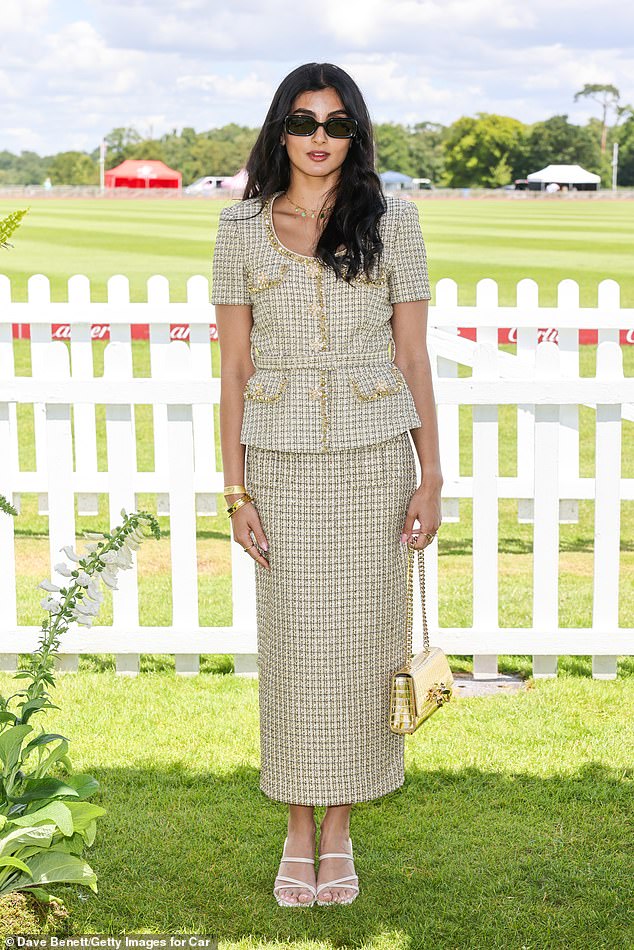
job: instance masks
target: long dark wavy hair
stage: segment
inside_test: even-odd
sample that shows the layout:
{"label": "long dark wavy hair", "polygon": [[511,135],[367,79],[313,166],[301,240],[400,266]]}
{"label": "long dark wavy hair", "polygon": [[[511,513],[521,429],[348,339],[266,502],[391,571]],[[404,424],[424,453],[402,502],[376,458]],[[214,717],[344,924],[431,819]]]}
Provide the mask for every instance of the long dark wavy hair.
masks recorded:
{"label": "long dark wavy hair", "polygon": [[[376,172],[373,130],[368,110],[360,89],[347,72],[332,63],[309,63],[297,67],[286,76],[277,88],[257,139],[245,164],[248,177],[242,200],[258,197],[263,201],[278,192],[286,190],[290,184],[290,164],[286,150],[280,141],[285,116],[291,112],[295,98],[303,92],[334,88],[338,93],[348,114],[357,120],[358,128],[340,170],[339,180],[325,198],[334,202],[333,208],[316,247],[315,256],[334,270],[337,276],[350,281],[364,271],[369,279],[380,260],[383,249],[378,224],[387,207],[380,178]],[[335,254],[343,244],[345,251]]]}

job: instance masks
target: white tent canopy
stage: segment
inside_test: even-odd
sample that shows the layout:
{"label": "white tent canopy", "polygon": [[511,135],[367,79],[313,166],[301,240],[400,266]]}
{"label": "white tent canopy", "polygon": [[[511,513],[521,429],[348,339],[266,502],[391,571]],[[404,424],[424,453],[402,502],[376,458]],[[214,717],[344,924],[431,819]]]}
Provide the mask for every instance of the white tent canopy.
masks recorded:
{"label": "white tent canopy", "polygon": [[571,165],[553,165],[551,164],[543,169],[527,175],[527,180],[536,182],[566,184],[570,185],[585,184],[598,184],[601,180],[599,175],[587,171],[577,164]]}

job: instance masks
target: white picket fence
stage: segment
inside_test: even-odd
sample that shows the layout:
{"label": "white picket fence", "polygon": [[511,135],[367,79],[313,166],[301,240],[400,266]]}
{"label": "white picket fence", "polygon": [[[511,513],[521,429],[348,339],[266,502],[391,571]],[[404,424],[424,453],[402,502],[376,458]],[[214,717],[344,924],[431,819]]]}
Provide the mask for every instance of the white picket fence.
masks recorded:
{"label": "white picket fence", "polygon": [[[615,678],[617,656],[634,654],[634,627],[619,627],[619,574],[621,501],[634,501],[634,480],[621,475],[622,438],[631,454],[634,413],[634,378],[624,378],[618,330],[634,328],[634,310],[619,307],[619,286],[610,280],[600,284],[598,308],[579,308],[578,284],[568,279],[560,284],[557,308],[539,308],[535,281],[523,280],[517,286],[517,307],[498,307],[495,281],[479,281],[476,306],[458,306],[456,282],[445,278],[436,284],[428,336],[438,411],[443,477],[443,522],[459,520],[459,498],[473,499],[473,625],[465,627],[438,627],[438,546],[426,548],[426,610],[432,641],[450,654],[473,655],[475,678],[496,676],[499,654],[531,654],[535,677],[556,676],[558,655],[591,655],[594,678]],[[48,279],[38,274],[29,280],[28,304],[12,304],[9,279],[0,274],[0,492],[20,510],[20,493],[37,493],[40,513],[49,515],[49,577],[61,586],[65,580],[52,571],[63,545],[75,543],[74,498],[80,514],[96,514],[99,493],[107,493],[112,528],[121,521],[120,510],[138,510],[137,493],[155,493],[158,513],[170,515],[172,622],[170,626],[146,627],[140,618],[136,568],[121,573],[113,599],[113,626],[74,627],[61,639],[61,669],[76,670],[79,653],[115,653],[118,673],[136,674],[141,652],[174,654],[178,673],[196,674],[201,653],[234,654],[237,674],[256,675],[255,565],[231,539],[233,625],[224,627],[201,626],[198,618],[196,516],[216,514],[225,479],[215,464],[217,435],[213,409],[219,398],[219,379],[213,377],[209,326],[214,322],[207,277],[196,275],[187,282],[187,303],[169,303],[169,281],[158,275],[148,281],[147,303],[130,303],[128,279],[117,275],[108,281],[108,303],[91,303],[89,281],[81,275],[69,279],[68,303],[51,303]],[[533,609],[531,627],[498,626],[498,500],[502,498],[518,499],[518,522],[533,524]],[[558,625],[559,524],[576,521],[579,499],[595,499],[593,612],[591,627],[569,628]],[[17,625],[14,518],[0,515],[0,668],[14,670],[18,654],[34,651],[41,628]],[[498,406],[517,406],[517,476],[498,476]],[[152,404],[155,471],[137,471],[134,405]],[[596,416],[596,470],[593,478],[579,475],[579,407],[591,406]],[[19,471],[17,405],[34,405],[36,470]],[[473,405],[473,474],[460,475],[458,413],[461,404]],[[130,324],[149,324],[150,378],[133,377]],[[599,328],[596,378],[579,378],[578,327]],[[11,323],[29,323],[32,376],[15,376]],[[90,325],[110,324],[103,378],[94,378]],[[106,404],[107,471],[97,471],[96,404]],[[517,356],[498,349],[498,327],[517,327]],[[64,342],[51,342],[51,323],[71,325],[70,355]],[[170,340],[170,323],[190,324],[190,342]],[[415,610],[414,649],[422,647],[421,611]],[[459,337],[456,327],[476,327],[476,342]],[[558,341],[539,341],[538,328],[557,330]],[[458,378],[459,364],[472,366],[472,376]]]}

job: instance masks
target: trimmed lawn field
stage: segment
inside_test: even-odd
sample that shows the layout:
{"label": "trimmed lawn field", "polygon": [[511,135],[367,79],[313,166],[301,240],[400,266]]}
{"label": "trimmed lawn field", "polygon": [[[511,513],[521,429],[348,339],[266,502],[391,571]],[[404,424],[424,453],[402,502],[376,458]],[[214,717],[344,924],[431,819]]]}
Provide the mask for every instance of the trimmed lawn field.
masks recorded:
{"label": "trimmed lawn field", "polygon": [[[259,790],[258,683],[225,675],[227,670],[181,679],[150,664],[133,680],[96,667],[61,677],[52,699],[61,707],[46,716],[47,729],[68,736],[74,768],[96,776],[102,787],[92,800],[108,809],[85,856],[97,875],[99,894],[66,884],[50,888],[67,902],[71,918],[37,922],[21,904],[0,902],[0,932],[76,934],[169,933],[219,935],[219,950],[423,950],[431,945],[452,950],[609,950],[632,947],[632,756],[634,712],[634,676],[611,682],[592,682],[574,662],[565,664],[557,680],[539,681],[520,694],[462,698],[444,707],[406,741],[406,779],[403,787],[377,800],[353,806],[351,832],[362,893],[352,906],[291,910],[279,908],[271,894],[286,830],[287,805],[270,800]],[[0,674],[0,691],[11,690],[10,677]],[[318,822],[326,809],[316,808]]]}
{"label": "trimmed lawn field", "polygon": [[[539,283],[541,305],[555,306],[557,282],[568,277],[578,281],[582,306],[596,306],[598,282],[609,277],[620,283],[622,306],[634,307],[634,208],[630,201],[594,200],[577,201],[464,199],[419,201],[418,205],[427,248],[432,294],[437,280],[448,276],[459,283],[459,304],[474,304],[476,282],[486,276],[499,282],[501,305],[514,305],[516,282],[528,276]],[[171,299],[176,302],[186,300],[186,279],[193,274],[209,275],[212,249],[220,210],[227,202],[213,199],[124,200],[120,199],[24,199],[0,200],[0,216],[18,208],[32,206],[13,240],[15,248],[0,253],[0,272],[12,278],[15,302],[26,300],[26,281],[31,274],[42,273],[51,279],[53,301],[67,300],[67,277],[80,273],[91,279],[93,302],[106,301],[106,279],[114,274],[126,274],[130,280],[132,301],[145,301],[147,278],[158,273],[170,279]]]}

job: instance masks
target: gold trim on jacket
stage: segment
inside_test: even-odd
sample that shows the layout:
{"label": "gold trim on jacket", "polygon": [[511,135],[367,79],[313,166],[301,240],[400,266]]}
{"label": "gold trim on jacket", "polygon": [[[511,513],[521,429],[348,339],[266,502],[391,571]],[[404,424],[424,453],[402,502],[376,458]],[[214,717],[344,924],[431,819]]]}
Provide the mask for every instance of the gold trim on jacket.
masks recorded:
{"label": "gold trim on jacket", "polygon": [[416,203],[386,195],[387,209],[379,224],[384,246],[382,260],[369,279],[364,273],[347,284],[317,258],[299,254],[284,246],[276,235],[271,208],[277,193],[262,202],[260,198],[247,199],[222,209],[213,258],[211,304],[251,305],[252,310],[251,353],[255,370],[244,387],[244,408],[241,436],[242,443],[292,451],[331,451],[379,442],[421,424],[407,381],[393,360],[395,347],[390,324],[393,302],[431,298],[425,249]]}

